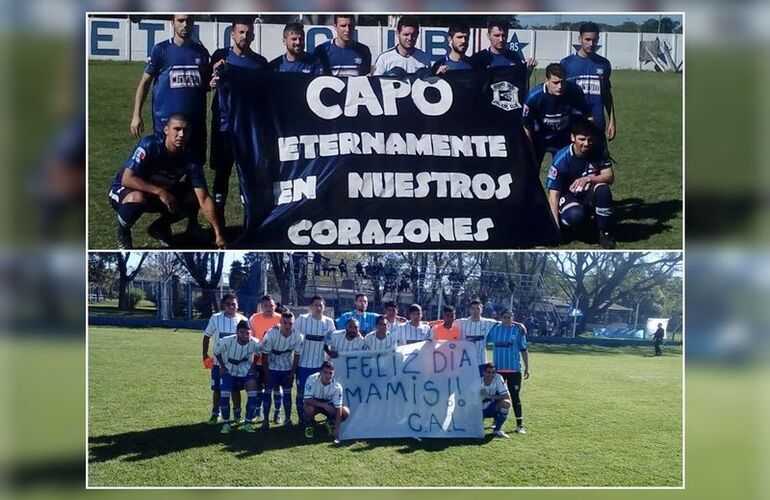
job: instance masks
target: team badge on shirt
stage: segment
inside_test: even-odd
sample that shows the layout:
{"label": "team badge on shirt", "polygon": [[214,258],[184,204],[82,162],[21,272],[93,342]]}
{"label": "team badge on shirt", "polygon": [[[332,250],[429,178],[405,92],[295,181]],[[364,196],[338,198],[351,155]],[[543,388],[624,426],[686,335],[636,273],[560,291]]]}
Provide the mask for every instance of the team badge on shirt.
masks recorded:
{"label": "team badge on shirt", "polygon": [[493,84],[490,86],[493,92],[491,104],[500,108],[506,111],[510,111],[516,109],[521,108],[518,97],[519,88],[506,81],[502,81]]}
{"label": "team badge on shirt", "polygon": [[137,147],[133,154],[132,159],[134,162],[139,163],[145,158],[146,154],[146,153],[145,149],[141,147]]}
{"label": "team badge on shirt", "polygon": [[358,57],[357,57],[355,58],[354,59],[354,63],[357,64],[362,64],[362,58]]}
{"label": "team badge on shirt", "polygon": [[554,180],[556,179],[558,175],[558,171],[556,167],[552,165],[549,170],[548,177],[550,179]]}
{"label": "team badge on shirt", "polygon": [[598,68],[597,67],[596,72],[599,75],[603,75],[604,73],[604,72],[603,68]]}

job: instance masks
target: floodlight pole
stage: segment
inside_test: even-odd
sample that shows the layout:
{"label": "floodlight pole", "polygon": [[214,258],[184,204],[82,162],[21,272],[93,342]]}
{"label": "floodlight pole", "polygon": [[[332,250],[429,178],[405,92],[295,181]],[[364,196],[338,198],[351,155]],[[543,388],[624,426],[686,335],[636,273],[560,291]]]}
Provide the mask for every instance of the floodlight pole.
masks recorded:
{"label": "floodlight pole", "polygon": [[579,293],[576,297],[574,305],[572,315],[573,313],[573,322],[572,337],[575,338],[576,336],[576,331],[577,313],[579,301],[579,298],[583,295]]}

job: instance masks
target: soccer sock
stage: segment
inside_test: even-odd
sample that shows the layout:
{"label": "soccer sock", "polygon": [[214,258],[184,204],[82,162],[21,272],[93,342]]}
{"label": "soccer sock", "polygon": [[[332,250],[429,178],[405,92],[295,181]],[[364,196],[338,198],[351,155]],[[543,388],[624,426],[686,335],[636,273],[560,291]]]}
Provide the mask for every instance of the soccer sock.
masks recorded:
{"label": "soccer sock", "polygon": [[291,398],[291,389],[284,391],[283,396],[283,403],[286,420],[290,420],[291,418],[292,403]]}
{"label": "soccer sock", "polygon": [[119,206],[117,218],[120,225],[123,229],[130,230],[139,218],[144,212],[144,205],[140,203],[124,203]]}
{"label": "soccer sock", "polygon": [[613,222],[612,218],[613,208],[613,201],[611,191],[609,186],[605,184],[599,184],[594,189],[594,199],[597,225],[600,231],[605,232],[611,231]]}
{"label": "soccer sock", "polygon": [[246,418],[247,422],[250,422],[255,416],[256,411],[257,407],[257,391],[247,391]]}
{"label": "soccer sock", "polygon": [[213,407],[211,411],[211,414],[212,418],[215,418],[219,416],[220,408],[218,407]]}
{"label": "soccer sock", "polygon": [[514,412],[516,419],[517,426],[522,426],[522,406],[518,391],[512,393],[512,404]]}
{"label": "soccer sock", "polygon": [[275,415],[278,415],[281,409],[283,394],[282,389],[278,389],[272,393],[273,399],[273,403],[275,407]]}
{"label": "soccer sock", "polygon": [[241,407],[239,406],[233,406],[233,412],[235,421],[236,420],[240,420],[241,416]]}
{"label": "soccer sock", "polygon": [[230,392],[221,391],[220,400],[220,409],[222,417],[225,422],[230,422]]}
{"label": "soccer sock", "polygon": [[231,176],[232,166],[229,168],[224,168],[220,166],[216,170],[212,188],[213,190],[215,203],[219,206],[224,207],[229,193],[229,180]]}
{"label": "soccer sock", "polygon": [[508,416],[509,412],[509,408],[501,408],[496,414],[494,418],[494,431],[497,431],[501,429]]}
{"label": "soccer sock", "polygon": [[270,389],[269,388],[265,391],[267,392],[263,398],[262,404],[264,417],[266,422],[268,421],[268,417],[269,417],[272,404],[271,397],[270,399],[269,393]]}
{"label": "soccer sock", "polygon": [[260,416],[262,406],[263,404],[264,393],[264,389],[262,390],[258,390],[256,396],[256,408],[255,408],[257,417],[259,414]]}
{"label": "soccer sock", "polygon": [[303,403],[304,395],[300,393],[297,393],[295,401],[297,412],[299,422],[302,423],[304,420],[304,405]]}

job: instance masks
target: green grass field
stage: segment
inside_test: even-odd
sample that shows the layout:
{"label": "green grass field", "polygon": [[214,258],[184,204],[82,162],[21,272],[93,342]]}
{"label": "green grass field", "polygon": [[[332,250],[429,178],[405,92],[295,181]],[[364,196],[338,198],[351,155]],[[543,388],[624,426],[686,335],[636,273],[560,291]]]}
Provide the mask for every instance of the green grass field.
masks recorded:
{"label": "green grass field", "polygon": [[[616,235],[621,249],[679,249],[682,245],[682,75],[632,71],[615,71],[612,80],[618,123],[618,136],[611,144],[611,153],[616,162],[616,182],[613,187],[617,218]],[[90,61],[88,89],[89,101],[88,125],[89,183],[89,247],[93,249],[115,248],[115,215],[107,200],[107,191],[117,169],[125,161],[136,142],[129,131],[134,92],[143,68],[141,63]],[[233,175],[226,213],[229,234],[234,235],[242,221],[242,210],[237,200],[237,183]],[[145,231],[153,217],[144,217],[134,226],[134,245],[149,248],[156,244]],[[153,127],[150,117],[151,101],[149,96],[143,111],[146,132]],[[577,241],[567,244],[566,248],[594,248],[589,244]],[[542,81],[543,71],[538,69],[531,82]],[[210,187],[214,172],[205,168]],[[183,231],[185,222],[180,222],[174,231]],[[548,168],[542,168],[544,177]]]}
{"label": "green grass field", "polygon": [[[522,394],[527,436],[512,435],[510,440],[377,440],[345,442],[339,446],[332,445],[321,430],[309,441],[296,430],[273,425],[268,432],[219,434],[219,429],[204,425],[211,407],[207,372],[202,369],[200,358],[200,332],[186,330],[97,328],[89,329],[88,362],[89,486],[682,486],[682,352],[668,350],[662,358],[652,358],[652,348],[614,348],[531,345],[532,377],[524,383]],[[512,433],[515,423],[511,418],[503,428]]]}

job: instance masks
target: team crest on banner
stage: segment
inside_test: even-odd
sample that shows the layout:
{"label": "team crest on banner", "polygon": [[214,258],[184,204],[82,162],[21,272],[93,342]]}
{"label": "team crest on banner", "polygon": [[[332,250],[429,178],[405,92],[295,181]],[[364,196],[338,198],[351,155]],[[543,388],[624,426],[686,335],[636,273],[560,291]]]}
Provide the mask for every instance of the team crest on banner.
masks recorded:
{"label": "team crest on banner", "polygon": [[518,97],[518,88],[506,81],[502,81],[491,85],[493,92],[492,104],[506,111],[511,111],[515,109],[521,108]]}

